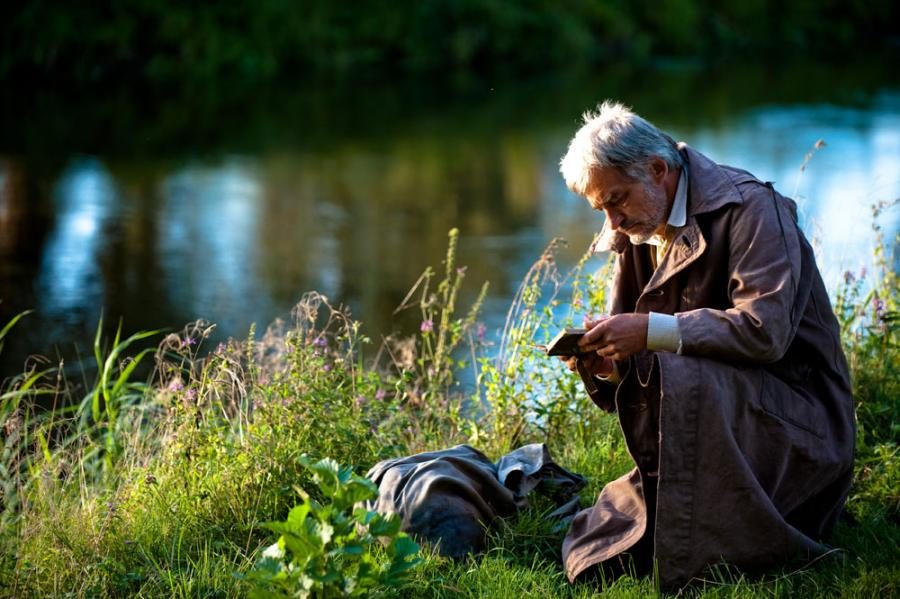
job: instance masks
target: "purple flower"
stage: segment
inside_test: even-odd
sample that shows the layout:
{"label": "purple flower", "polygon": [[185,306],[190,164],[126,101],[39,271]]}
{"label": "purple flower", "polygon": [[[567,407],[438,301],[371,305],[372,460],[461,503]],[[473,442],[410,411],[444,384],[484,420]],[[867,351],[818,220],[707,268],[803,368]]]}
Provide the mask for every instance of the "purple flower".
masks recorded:
{"label": "purple flower", "polygon": [[313,342],[319,347],[326,347],[327,345],[327,341],[325,337],[324,336],[320,336]]}
{"label": "purple flower", "polygon": [[189,389],[186,393],[186,399],[193,401],[196,397],[197,393],[195,389]]}
{"label": "purple flower", "polygon": [[356,407],[360,408],[364,405],[366,401],[366,397],[362,395],[361,395],[357,397],[356,398],[354,402]]}
{"label": "purple flower", "polygon": [[328,372],[330,372],[332,368],[330,364],[325,364],[323,367],[323,371]]}
{"label": "purple flower", "polygon": [[476,329],[476,335],[478,340],[483,341],[485,337],[486,331],[486,326],[482,323],[478,323]]}
{"label": "purple flower", "polygon": [[191,337],[186,337],[182,342],[181,347],[185,348],[196,344],[196,340]]}
{"label": "purple flower", "polygon": [[172,392],[177,392],[181,391],[184,387],[180,380],[174,380],[168,385],[168,390]]}
{"label": "purple flower", "polygon": [[424,333],[429,333],[433,331],[434,325],[432,319],[425,319],[420,325],[420,331]]}
{"label": "purple flower", "polygon": [[383,401],[387,394],[386,391],[382,389],[378,389],[375,394],[375,399],[379,401]]}

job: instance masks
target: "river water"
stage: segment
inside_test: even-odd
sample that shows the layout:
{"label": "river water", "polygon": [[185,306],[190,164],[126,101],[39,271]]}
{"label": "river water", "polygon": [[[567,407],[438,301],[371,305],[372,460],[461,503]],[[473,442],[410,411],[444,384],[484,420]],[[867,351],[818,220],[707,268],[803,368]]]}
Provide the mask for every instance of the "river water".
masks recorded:
{"label": "river water", "polygon": [[[172,90],[3,90],[0,109],[0,326],[23,309],[35,309],[9,334],[0,359],[0,380],[21,371],[28,355],[39,354],[77,364],[78,356],[88,356],[101,310],[111,331],[121,317],[125,332],[166,327],[174,329],[198,317],[217,323],[216,339],[245,336],[252,322],[260,328],[288,312],[306,290],[317,290],[349,306],[371,337],[416,326],[411,316],[399,320],[391,314],[426,265],[440,266],[450,227],[461,229],[459,263],[467,265],[468,298],[485,279],[493,285],[482,316],[490,334],[501,323],[521,277],[552,237],[565,237],[570,242],[559,258],[563,266],[574,262],[603,222],[565,188],[556,168],[582,112],[606,97],[620,99],[673,135],[718,161],[746,168],[798,200],[803,228],[815,242],[826,283],[833,289],[845,272],[870,268],[874,242],[870,205],[900,198],[900,82],[888,62],[870,61],[864,64],[752,66],[707,70],[680,64],[639,71],[623,68],[522,79],[456,76],[441,80],[313,84],[302,80],[277,86],[233,88],[226,82]],[[900,226],[900,208],[893,207],[877,220],[891,246]],[[800,171],[806,155],[820,138],[826,143]]]}

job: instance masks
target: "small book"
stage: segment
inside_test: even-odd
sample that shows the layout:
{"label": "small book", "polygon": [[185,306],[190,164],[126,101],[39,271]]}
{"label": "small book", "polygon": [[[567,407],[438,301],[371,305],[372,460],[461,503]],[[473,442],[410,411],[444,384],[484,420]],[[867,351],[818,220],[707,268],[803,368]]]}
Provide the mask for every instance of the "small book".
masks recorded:
{"label": "small book", "polygon": [[586,353],[578,346],[578,342],[587,331],[586,329],[580,329],[568,328],[563,330],[546,346],[546,353],[550,356],[574,356]]}

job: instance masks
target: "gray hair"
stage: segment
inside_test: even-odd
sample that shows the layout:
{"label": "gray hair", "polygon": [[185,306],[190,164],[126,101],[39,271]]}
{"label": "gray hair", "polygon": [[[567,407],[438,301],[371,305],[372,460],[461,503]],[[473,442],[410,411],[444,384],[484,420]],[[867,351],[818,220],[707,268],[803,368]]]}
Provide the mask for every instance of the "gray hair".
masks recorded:
{"label": "gray hair", "polygon": [[583,195],[587,192],[593,170],[612,166],[621,169],[626,176],[633,180],[649,183],[648,161],[653,157],[660,157],[672,168],[683,167],[683,160],[673,139],[620,103],[607,100],[600,104],[596,112],[586,111],[583,116],[583,125],[571,140],[566,155],[560,160],[560,171],[568,187],[577,194]]}

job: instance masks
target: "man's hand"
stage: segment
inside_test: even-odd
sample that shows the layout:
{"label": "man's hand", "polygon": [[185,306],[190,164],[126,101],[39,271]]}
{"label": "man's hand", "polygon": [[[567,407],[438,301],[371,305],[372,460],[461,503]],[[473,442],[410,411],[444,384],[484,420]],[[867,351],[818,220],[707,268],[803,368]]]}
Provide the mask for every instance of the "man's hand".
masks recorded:
{"label": "man's hand", "polygon": [[586,351],[595,351],[599,356],[613,360],[623,360],[647,348],[647,331],[649,318],[649,314],[633,313],[613,315],[587,324],[588,331],[579,342],[579,346]]}
{"label": "man's hand", "polygon": [[599,356],[595,351],[577,356],[560,356],[560,358],[572,372],[576,372],[576,360],[582,360],[590,374],[594,376],[608,377],[614,370],[615,366],[612,359]]}

